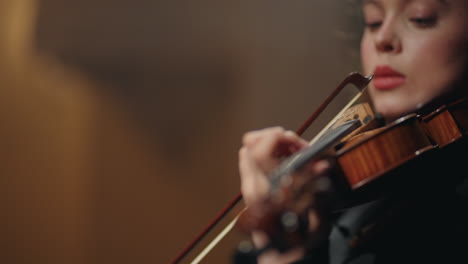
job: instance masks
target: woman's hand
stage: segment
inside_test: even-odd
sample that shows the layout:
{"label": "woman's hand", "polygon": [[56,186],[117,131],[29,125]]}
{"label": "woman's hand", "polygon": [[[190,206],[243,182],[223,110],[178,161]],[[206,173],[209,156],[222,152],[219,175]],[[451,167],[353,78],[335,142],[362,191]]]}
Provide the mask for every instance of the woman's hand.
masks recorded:
{"label": "woman's hand", "polygon": [[259,206],[268,197],[269,185],[268,176],[274,168],[278,166],[282,159],[303,148],[309,145],[307,142],[297,136],[294,132],[286,130],[280,127],[273,127],[260,130],[252,131],[245,134],[243,138],[243,145],[239,152],[239,167],[241,178],[241,190],[245,202],[247,206],[252,207]]}
{"label": "woman's hand", "polygon": [[[286,130],[280,127],[271,127],[246,133],[243,138],[243,145],[239,152],[239,167],[241,179],[241,190],[246,205],[252,210],[260,209],[267,203],[270,186],[268,176],[280,163],[286,157],[308,146],[308,142],[297,136],[294,132]],[[285,253],[280,253],[275,250],[268,250],[258,257],[258,263],[290,263],[304,256],[304,247],[293,249]],[[252,236],[254,244],[257,248],[262,248],[267,245],[269,239],[265,233],[258,231],[253,231]],[[317,175],[327,169],[329,163],[322,161],[308,167],[307,170]],[[312,210],[309,213],[310,228],[313,229],[319,225],[320,219],[316,211]]]}

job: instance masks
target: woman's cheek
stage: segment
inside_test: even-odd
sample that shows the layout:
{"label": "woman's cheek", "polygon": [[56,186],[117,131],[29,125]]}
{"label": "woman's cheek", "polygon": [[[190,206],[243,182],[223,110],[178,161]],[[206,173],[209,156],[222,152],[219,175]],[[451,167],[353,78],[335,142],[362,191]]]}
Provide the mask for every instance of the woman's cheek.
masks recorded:
{"label": "woman's cheek", "polygon": [[372,74],[372,66],[370,66],[376,63],[372,61],[374,60],[373,59],[371,45],[369,42],[364,39],[362,43],[361,44],[361,62],[363,69],[363,71],[365,75],[369,75]]}

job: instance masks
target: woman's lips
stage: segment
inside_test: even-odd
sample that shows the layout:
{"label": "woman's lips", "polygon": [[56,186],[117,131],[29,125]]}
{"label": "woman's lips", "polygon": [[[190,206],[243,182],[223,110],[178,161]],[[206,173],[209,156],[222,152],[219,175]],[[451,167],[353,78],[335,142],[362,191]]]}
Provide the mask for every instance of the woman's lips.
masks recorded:
{"label": "woman's lips", "polygon": [[384,65],[382,66],[377,66],[374,72],[374,77],[373,79],[374,87],[379,90],[390,90],[395,88],[401,85],[405,82],[406,78],[403,74],[393,69],[389,66]]}

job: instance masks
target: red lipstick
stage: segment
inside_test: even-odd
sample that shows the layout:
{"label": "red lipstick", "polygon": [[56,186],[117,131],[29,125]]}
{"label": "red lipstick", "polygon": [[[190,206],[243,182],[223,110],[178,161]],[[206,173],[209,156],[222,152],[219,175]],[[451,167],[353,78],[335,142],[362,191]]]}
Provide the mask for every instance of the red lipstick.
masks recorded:
{"label": "red lipstick", "polygon": [[374,85],[377,90],[390,90],[395,88],[401,85],[405,82],[406,77],[401,73],[393,69],[390,66],[384,65],[380,66],[377,66],[374,72],[374,77],[373,81]]}

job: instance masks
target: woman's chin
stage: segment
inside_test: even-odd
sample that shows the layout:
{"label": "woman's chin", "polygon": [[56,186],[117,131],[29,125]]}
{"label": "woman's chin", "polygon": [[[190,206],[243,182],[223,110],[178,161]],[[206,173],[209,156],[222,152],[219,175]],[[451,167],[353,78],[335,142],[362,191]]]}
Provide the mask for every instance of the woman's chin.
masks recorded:
{"label": "woman's chin", "polygon": [[410,109],[402,108],[401,105],[397,107],[399,105],[392,104],[394,105],[388,105],[384,106],[376,107],[375,112],[383,116],[386,121],[386,122],[390,122],[401,117],[412,111]]}

